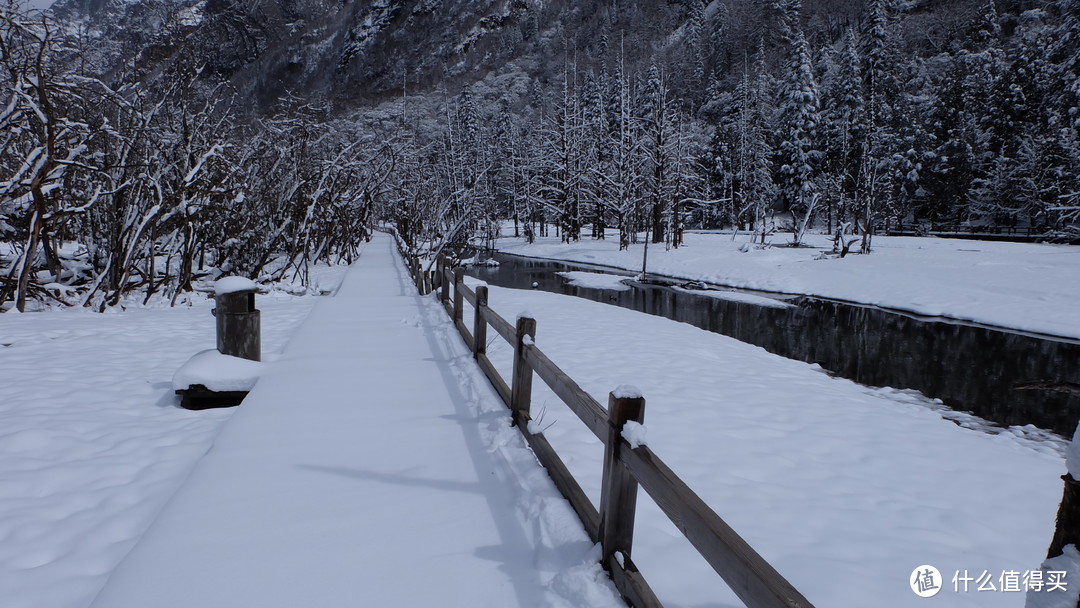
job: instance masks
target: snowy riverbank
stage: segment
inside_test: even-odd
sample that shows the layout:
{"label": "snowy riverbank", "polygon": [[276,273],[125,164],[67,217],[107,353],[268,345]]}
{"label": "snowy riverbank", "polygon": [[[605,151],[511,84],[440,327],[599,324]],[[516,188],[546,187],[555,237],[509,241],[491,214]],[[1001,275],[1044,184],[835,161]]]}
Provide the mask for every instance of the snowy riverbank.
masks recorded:
{"label": "snowy riverbank", "polygon": [[[953,591],[953,573],[990,574],[996,582],[1003,572],[1038,569],[1050,540],[1065,467],[1059,444],[1025,437],[1024,428],[992,434],[964,428],[944,418],[935,403],[913,392],[871,388],[827,375],[820,367],[772,355],[759,348],[684,324],[572,297],[541,292],[489,287],[490,306],[508,319],[527,309],[537,320],[537,345],[602,404],[610,391],[627,382],[640,387],[647,401],[645,420],[648,445],[740,534],[817,606],[919,607],[923,601],[907,586],[914,567],[934,564],[945,576],[942,605],[961,607],[1023,606],[1023,592]],[[649,498],[640,497],[633,558],[666,605],[688,607],[741,605]],[[599,497],[602,445],[542,382],[535,380],[532,404],[537,422],[595,502]],[[510,346],[494,338],[487,352],[509,378]]]}
{"label": "snowy riverbank", "polygon": [[[874,237],[874,251],[868,255],[851,254],[844,258],[821,255],[832,248],[831,238],[821,235],[810,235],[807,248],[783,247],[790,235],[780,234],[771,238],[775,246],[761,249],[747,245],[750,235],[687,233],[683,247],[666,251],[663,245],[649,245],[648,272],[754,290],[812,295],[903,310],[929,316],[941,316],[1062,337],[1080,338],[1080,316],[1075,312],[1080,296],[1080,246],[1033,244],[911,237]],[[639,272],[642,266],[643,244],[637,244],[622,252],[618,248],[617,234],[611,232],[606,240],[584,239],[567,245],[555,237],[538,238],[531,246],[523,238],[503,237],[496,247],[506,253],[609,266]]]}

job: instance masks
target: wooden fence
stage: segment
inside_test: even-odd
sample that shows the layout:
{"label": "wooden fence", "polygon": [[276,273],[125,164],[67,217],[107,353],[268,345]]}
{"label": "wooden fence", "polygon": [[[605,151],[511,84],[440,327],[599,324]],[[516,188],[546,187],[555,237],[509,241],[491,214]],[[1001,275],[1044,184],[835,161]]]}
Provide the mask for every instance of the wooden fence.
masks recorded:
{"label": "wooden fence", "polygon": [[[521,317],[512,324],[490,308],[487,287],[468,288],[463,281],[463,268],[448,268],[443,257],[438,260],[434,271],[424,271],[418,259],[403,252],[414,282],[422,296],[435,291],[479,365],[511,412],[513,421],[554,482],[573,507],[593,541],[602,544],[601,563],[626,601],[638,608],[663,606],[631,559],[637,493],[639,486],[649,495],[719,575],[749,608],[812,608],[812,604],[755,551],[644,444],[633,448],[621,435],[626,422],[644,422],[644,399],[637,395],[609,393],[607,410],[546,356],[535,343],[536,319]],[[605,446],[600,507],[595,507],[544,435],[529,430],[533,374],[539,376]],[[511,383],[502,378],[486,354],[488,327],[514,347]],[[474,313],[470,326],[463,317],[464,301],[471,303]]]}

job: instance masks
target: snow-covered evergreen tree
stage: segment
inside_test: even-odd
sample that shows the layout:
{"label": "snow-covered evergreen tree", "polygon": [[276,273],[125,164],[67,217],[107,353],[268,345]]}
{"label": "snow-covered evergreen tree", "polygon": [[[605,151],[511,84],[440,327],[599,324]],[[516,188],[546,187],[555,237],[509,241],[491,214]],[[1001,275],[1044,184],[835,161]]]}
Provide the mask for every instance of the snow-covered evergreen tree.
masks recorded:
{"label": "snow-covered evergreen tree", "polygon": [[[819,96],[809,46],[800,28],[793,35],[786,77],[781,86],[781,99],[779,109],[779,139],[780,189],[784,209],[792,214],[794,223],[793,244],[798,245],[811,225],[819,198],[818,183],[821,155],[819,137],[821,122]],[[797,13],[790,19],[797,24]]]}

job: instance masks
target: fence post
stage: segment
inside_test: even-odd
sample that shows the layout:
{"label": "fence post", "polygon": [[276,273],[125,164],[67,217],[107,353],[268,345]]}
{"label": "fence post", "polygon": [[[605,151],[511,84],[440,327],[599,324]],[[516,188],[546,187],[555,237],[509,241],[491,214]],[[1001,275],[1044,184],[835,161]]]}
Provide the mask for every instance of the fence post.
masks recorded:
{"label": "fence post", "polygon": [[412,278],[417,289],[422,295],[422,281],[420,275],[418,257],[414,255],[410,257],[410,263]]}
{"label": "fence post", "polygon": [[476,305],[474,309],[473,349],[474,359],[479,357],[482,354],[486,354],[487,331],[487,323],[483,316],[483,309],[487,307],[488,301],[488,286],[477,286],[476,291]]}
{"label": "fence post", "polygon": [[1063,497],[1057,514],[1054,533],[1047,557],[1052,558],[1062,554],[1065,545],[1072,544],[1080,545],[1080,481],[1075,480],[1069,473],[1062,476],[1064,483]]}
{"label": "fence post", "polygon": [[520,426],[523,422],[528,420],[531,403],[531,391],[533,370],[525,360],[523,352],[527,337],[530,342],[535,339],[536,323],[535,319],[527,317],[518,317],[516,325],[516,336],[512,380],[510,407],[512,411],[513,423]]}
{"label": "fence post", "polygon": [[463,285],[464,269],[459,267],[453,269],[454,283],[454,312],[453,319],[455,323],[463,321],[463,300],[464,298],[462,289]]}
{"label": "fence post", "polygon": [[435,271],[435,276],[433,277],[432,286],[433,290],[441,288],[443,281],[443,269],[445,261],[444,255],[440,253],[436,258]]}
{"label": "fence post", "polygon": [[620,451],[622,447],[622,432],[626,422],[631,421],[642,423],[644,419],[644,398],[640,396],[618,395],[609,392],[609,430],[605,448],[600,506],[600,532],[602,552],[601,564],[608,569],[611,558],[619,551],[629,558],[632,546],[638,484],[620,459]]}
{"label": "fence post", "polygon": [[445,305],[449,303],[451,298],[451,282],[446,260],[444,256],[440,270],[440,281],[441,291],[440,298],[443,304]]}

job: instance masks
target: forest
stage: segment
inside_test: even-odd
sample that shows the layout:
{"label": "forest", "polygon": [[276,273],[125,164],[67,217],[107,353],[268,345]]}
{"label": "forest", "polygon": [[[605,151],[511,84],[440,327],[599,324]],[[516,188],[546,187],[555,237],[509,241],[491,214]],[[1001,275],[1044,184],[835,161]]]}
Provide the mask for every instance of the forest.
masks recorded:
{"label": "forest", "polygon": [[[210,52],[214,21],[257,10],[259,0],[214,10],[173,7],[170,20],[110,62],[96,60],[108,41],[62,11],[30,12],[9,0],[0,9],[0,310],[31,310],[56,304],[105,310],[131,299],[177,301],[204,279],[226,274],[305,285],[312,263],[352,261],[370,230],[380,222],[393,223],[408,248],[432,252],[469,242],[490,247],[507,223],[522,237],[555,234],[568,241],[617,234],[622,248],[644,240],[679,248],[686,228],[737,229],[760,246],[798,246],[808,231],[833,233],[842,252],[872,253],[874,234],[963,228],[1012,232],[1068,243],[1080,237],[1080,2],[1073,0],[956,2],[796,0],[560,3],[548,2],[474,3],[481,30],[450,18],[449,30],[433,29],[423,16],[452,7],[438,2],[315,3],[300,11],[337,11],[386,29],[378,53],[359,39],[355,25],[333,34],[343,50],[327,60],[326,44],[289,47],[296,65],[317,56],[322,84],[268,86],[274,46],[253,32],[251,51],[231,65]],[[410,66],[393,60],[392,39],[407,49],[446,39],[462,41],[457,54]],[[377,75],[349,67],[356,62],[389,66]],[[324,33],[334,19],[326,13],[316,25]]]}

